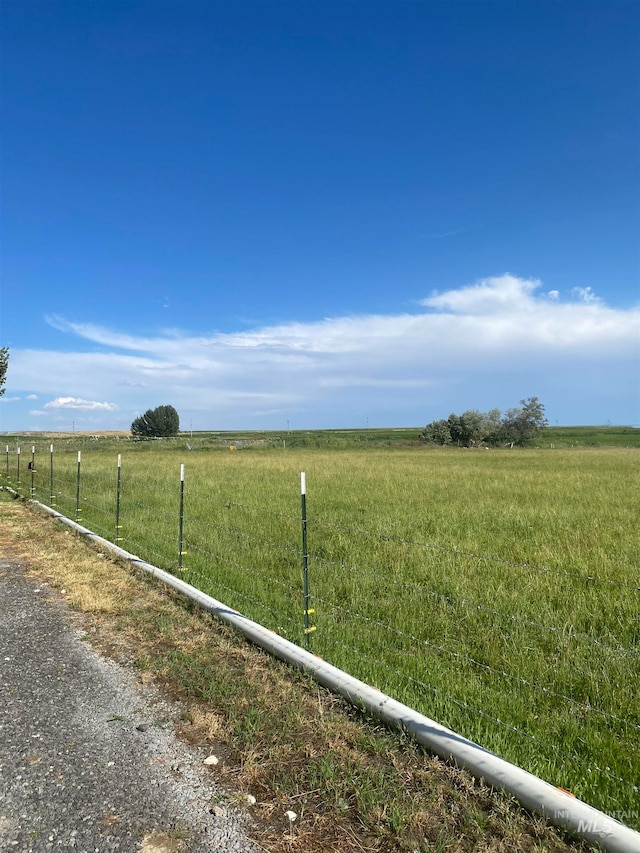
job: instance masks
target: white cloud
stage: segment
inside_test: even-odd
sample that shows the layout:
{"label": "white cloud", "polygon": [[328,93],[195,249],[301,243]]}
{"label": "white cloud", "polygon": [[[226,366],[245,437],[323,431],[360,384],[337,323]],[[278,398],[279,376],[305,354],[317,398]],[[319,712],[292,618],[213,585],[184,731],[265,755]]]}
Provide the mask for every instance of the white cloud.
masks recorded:
{"label": "white cloud", "polygon": [[565,303],[534,294],[541,282],[506,275],[484,279],[470,286],[433,295],[421,301],[421,305],[430,310],[422,313],[328,318],[308,323],[293,322],[235,333],[192,336],[173,330],[152,337],[136,338],[89,324],[72,323],[56,318],[56,327],[112,349],[143,352],[148,357],[121,356],[137,366],[137,379],[127,376],[128,383],[145,383],[161,373],[167,379],[189,379],[201,371],[224,377],[236,367],[244,367],[247,353],[257,368],[268,363],[273,369],[285,366],[302,372],[317,364],[320,356],[326,365],[328,357],[367,355],[367,358],[402,361],[421,354],[467,353],[488,347],[495,351],[552,345],[559,350],[581,346],[589,348],[601,342],[629,344],[637,332],[638,312],[607,309],[589,288],[576,289],[581,301]]}
{"label": "white cloud", "polygon": [[57,315],[45,316],[47,323],[57,330],[64,332],[72,332],[78,336],[109,347],[114,347],[136,351],[149,351],[153,345],[153,339],[139,338],[111,332],[93,324],[72,323]]}
{"label": "white cloud", "polygon": [[45,404],[44,409],[69,409],[85,411],[114,411],[118,409],[117,405],[112,403],[91,401],[72,397],[59,397]]}
{"label": "white cloud", "polygon": [[420,302],[426,307],[449,311],[455,314],[482,315],[497,312],[505,313],[520,312],[531,306],[533,292],[542,285],[540,281],[523,279],[507,274],[481,280],[473,285],[440,294],[436,293]]}
{"label": "white cloud", "polygon": [[35,394],[30,394],[26,395],[25,399],[30,400],[37,400],[38,398],[39,397]]}
{"label": "white cloud", "polygon": [[581,301],[588,304],[601,304],[601,299],[593,292],[592,287],[588,286],[586,287],[576,287],[572,288],[572,294],[576,296]]}
{"label": "white cloud", "polygon": [[6,404],[9,403],[17,402],[21,400],[21,397],[17,396],[8,397],[4,396],[3,396],[1,397],[0,398],[0,403]]}
{"label": "white cloud", "polygon": [[[522,396],[552,394],[571,400],[586,392],[590,399],[622,398],[633,422],[640,418],[636,391],[640,310],[608,308],[589,288],[575,289],[564,300],[560,290],[545,292],[540,281],[506,274],[428,296],[414,312],[325,318],[314,322],[291,322],[232,333],[191,334],[173,329],[142,337],[58,317],[48,319],[57,330],[100,346],[100,352],[19,350],[12,352],[13,387],[28,388],[55,399],[42,408],[52,415],[69,409],[94,414],[105,424],[127,428],[133,417],[148,408],[169,402],[181,411],[200,412],[207,425],[241,426],[261,417],[281,418],[281,412],[304,412],[312,427],[331,417],[336,425],[353,422],[354,412],[380,413],[380,424],[426,420],[443,409],[515,405]],[[105,397],[115,402],[94,402]]]}

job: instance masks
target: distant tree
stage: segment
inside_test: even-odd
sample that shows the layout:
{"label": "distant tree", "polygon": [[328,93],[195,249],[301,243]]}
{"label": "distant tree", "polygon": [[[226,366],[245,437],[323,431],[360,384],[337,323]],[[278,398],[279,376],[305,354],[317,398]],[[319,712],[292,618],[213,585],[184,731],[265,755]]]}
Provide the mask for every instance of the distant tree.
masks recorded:
{"label": "distant tree", "polygon": [[462,440],[462,430],[460,416],[454,413],[451,413],[447,420],[452,443],[460,444]]}
{"label": "distant tree", "polygon": [[0,397],[4,394],[5,390],[6,372],[7,374],[9,355],[9,351],[8,347],[2,347],[0,350]]}
{"label": "distant tree", "polygon": [[494,445],[499,443],[501,441],[502,431],[502,419],[500,410],[498,408],[494,408],[485,414],[486,422],[486,434],[484,440],[486,443]]}
{"label": "distant tree", "polygon": [[477,410],[469,410],[464,412],[460,417],[460,441],[468,447],[481,445],[491,430],[489,419],[485,414]]}
{"label": "distant tree", "polygon": [[435,420],[425,426],[420,435],[420,439],[426,443],[443,445],[453,443],[470,447],[475,447],[486,444],[497,445],[502,444],[523,445],[538,436],[541,429],[547,425],[544,406],[537,397],[530,397],[520,401],[521,406],[509,410],[502,416],[500,410],[495,408],[485,413],[475,410],[468,410],[459,415],[452,413],[447,420]]}
{"label": "distant tree", "polygon": [[150,409],[133,421],[130,428],[133,436],[141,438],[147,438],[168,437],[177,435],[179,428],[179,416],[175,408],[170,405],[163,405],[154,409]]}
{"label": "distant tree", "polygon": [[441,419],[427,424],[420,435],[420,439],[424,442],[443,446],[451,443],[452,440],[448,421]]}
{"label": "distant tree", "polygon": [[462,444],[468,446],[477,446],[484,442],[495,443],[499,440],[501,425],[501,414],[498,409],[494,409],[487,413],[483,413],[476,410],[469,410],[460,415],[452,413],[446,421],[442,419],[433,421],[426,425],[420,435],[420,439],[426,443],[444,445],[452,443]]}
{"label": "distant tree", "polygon": [[542,428],[546,426],[548,422],[545,416],[545,407],[537,397],[531,397],[520,401],[522,407],[509,409],[502,420],[501,437],[504,442],[518,445],[522,445],[538,436]]}

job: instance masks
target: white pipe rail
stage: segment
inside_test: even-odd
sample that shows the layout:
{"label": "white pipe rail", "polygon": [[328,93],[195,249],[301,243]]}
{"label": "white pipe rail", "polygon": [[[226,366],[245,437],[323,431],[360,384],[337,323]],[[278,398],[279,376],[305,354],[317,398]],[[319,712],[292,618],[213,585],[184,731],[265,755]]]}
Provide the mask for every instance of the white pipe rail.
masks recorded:
{"label": "white pipe rail", "polygon": [[550,823],[598,845],[608,853],[640,853],[640,834],[604,813],[490,752],[480,746],[322,660],[171,574],[144,561],[34,499],[33,504],[122,559],[151,574],[245,636],[249,640],[283,661],[310,673],[316,681],[392,727],[406,731],[419,743],[431,752],[466,769],[474,776],[513,795],[525,808],[544,816]]}

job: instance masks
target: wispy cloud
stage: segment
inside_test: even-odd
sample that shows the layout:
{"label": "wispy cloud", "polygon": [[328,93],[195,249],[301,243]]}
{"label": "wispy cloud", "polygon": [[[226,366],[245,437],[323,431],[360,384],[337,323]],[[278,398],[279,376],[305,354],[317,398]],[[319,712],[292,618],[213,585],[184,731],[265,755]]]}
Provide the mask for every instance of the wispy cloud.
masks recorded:
{"label": "wispy cloud", "polygon": [[590,286],[585,287],[576,287],[572,288],[572,294],[574,295],[583,302],[589,304],[599,304],[603,301],[595,294]]}
{"label": "wispy cloud", "polygon": [[427,239],[433,240],[437,240],[444,239],[468,232],[473,229],[468,226],[467,227],[463,227],[451,229],[443,232],[439,232],[433,233],[427,235]]}
{"label": "wispy cloud", "polygon": [[117,405],[112,403],[92,401],[71,397],[59,397],[45,404],[44,409],[70,409],[82,411],[114,411],[118,409]]}
{"label": "wispy cloud", "polygon": [[[576,395],[586,390],[592,400],[610,401],[615,389],[635,407],[640,309],[610,309],[589,287],[574,289],[564,298],[560,289],[546,291],[541,281],[504,274],[455,289],[431,293],[414,312],[325,318],[311,323],[292,322],[229,333],[193,334],[173,329],[141,337],[60,317],[47,318],[57,330],[100,347],[99,352],[18,351],[12,354],[12,385],[53,399],[41,409],[50,412],[72,409],[109,415],[112,423],[128,426],[127,417],[167,401],[183,411],[198,412],[211,423],[240,424],[286,412],[301,411],[312,424],[343,415],[336,425],[353,420],[353,412],[378,412],[387,423],[416,416],[421,421],[445,408],[510,405],[526,394]],[[112,402],[98,402],[106,393]]]}
{"label": "wispy cloud", "polygon": [[152,347],[153,339],[138,338],[113,332],[92,324],[73,323],[57,315],[48,315],[44,318],[48,324],[59,331],[73,333],[78,336],[109,347],[137,351],[147,351]]}

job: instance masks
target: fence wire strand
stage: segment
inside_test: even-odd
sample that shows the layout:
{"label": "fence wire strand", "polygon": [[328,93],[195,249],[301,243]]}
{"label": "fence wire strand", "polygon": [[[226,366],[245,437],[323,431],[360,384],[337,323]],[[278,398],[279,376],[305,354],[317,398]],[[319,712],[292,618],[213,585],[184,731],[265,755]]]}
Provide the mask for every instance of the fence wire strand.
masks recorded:
{"label": "fence wire strand", "polygon": [[[512,615],[476,602],[458,598],[421,585],[413,584],[376,572],[375,578],[382,578],[391,583],[445,602],[449,604],[456,604],[469,609],[488,613],[510,622],[554,633],[562,637],[567,638],[615,653],[640,657],[640,652],[623,646],[613,646],[591,637],[561,628]],[[343,563],[328,561],[324,558],[310,554],[309,557],[316,562],[329,564],[366,577],[372,577],[371,573],[353,566],[348,566]]]}
{"label": "fence wire strand", "polygon": [[534,565],[529,563],[520,563],[495,556],[479,554],[433,543],[412,541],[388,534],[382,534],[358,528],[344,526],[333,524],[313,518],[308,521],[309,525],[331,530],[335,530],[377,539],[380,541],[410,546],[440,552],[528,571],[552,574],[586,582],[603,584],[623,588],[636,592],[640,592],[640,586],[632,585],[613,580]]}
{"label": "fence wire strand", "polygon": [[313,600],[333,609],[344,613],[382,629],[399,637],[403,637],[429,649],[467,663],[486,672],[525,686],[549,696],[566,701],[584,711],[596,713],[611,720],[640,731],[640,725],[634,723],[591,705],[586,704],[566,695],[558,693],[545,686],[497,668],[460,653],[419,638],[379,620],[370,618],[359,612],[345,608],[318,596],[314,595]]}

